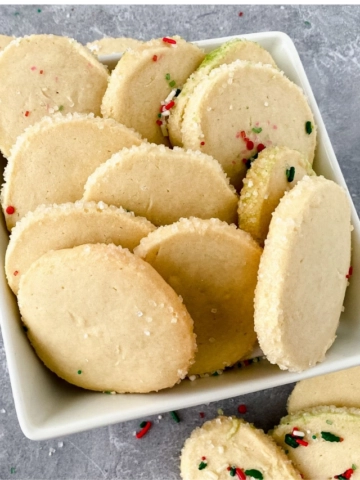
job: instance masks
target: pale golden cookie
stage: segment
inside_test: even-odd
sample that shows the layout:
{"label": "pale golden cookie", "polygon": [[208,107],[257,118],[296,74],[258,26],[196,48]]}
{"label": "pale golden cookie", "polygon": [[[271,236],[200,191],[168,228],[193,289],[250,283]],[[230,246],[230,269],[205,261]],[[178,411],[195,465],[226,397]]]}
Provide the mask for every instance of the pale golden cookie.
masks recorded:
{"label": "pale golden cookie", "polygon": [[140,144],[142,140],[139,134],[110,119],[95,118],[91,115],[68,114],[64,118],[61,114],[53,117],[46,117],[36,124],[27,129],[18,139],[13,149],[4,174],[5,180],[1,194],[1,202],[9,231],[28,211],[33,211],[38,205],[47,204],[73,202],[82,198],[84,186],[89,175],[101,164],[122,148]]}
{"label": "pale golden cookie", "polygon": [[83,200],[101,201],[110,204],[120,206],[132,211],[137,215],[143,216],[156,225],[164,225],[173,223],[183,217],[196,216],[202,218],[209,218],[216,217],[229,223],[235,222],[238,198],[218,162],[209,156],[200,152],[188,151],[178,148],[172,150],[162,145],[145,144],[123,150],[101,165],[97,169],[89,178],[85,186]]}
{"label": "pale golden cookie", "polygon": [[0,98],[2,115],[0,121],[0,147],[3,154],[8,157],[12,146],[20,134],[29,126],[39,121],[42,117],[50,115],[59,111],[66,114],[72,112],[100,114],[100,105],[108,83],[108,74],[106,69],[91,53],[88,49],[70,38],[50,35],[34,35],[14,40],[0,55]]}
{"label": "pale golden cookie", "polygon": [[183,480],[228,480],[232,478],[238,479],[279,480],[301,480],[300,476],[286,456],[283,450],[276,445],[272,438],[250,424],[241,419],[222,416],[205,423],[193,431],[190,437],[186,441],[181,454],[181,476]]}
{"label": "pale golden cookie", "polygon": [[206,220],[193,218],[181,220],[175,224],[159,228],[141,241],[133,252],[151,264],[182,298],[194,322],[194,327],[197,338],[198,351],[194,364],[190,369],[189,374],[197,374],[212,373],[232,365],[250,352],[256,340],[253,322],[253,302],[258,266],[262,250],[249,234],[216,219]]}
{"label": "pale golden cookie", "polygon": [[243,187],[241,191],[238,211],[239,215],[239,227],[244,230],[250,233],[256,241],[258,241],[262,247],[267,236],[272,214],[284,193],[292,189],[301,178],[306,175],[315,175],[310,165],[302,154],[286,147],[269,147],[262,151],[257,159],[252,162],[243,181]]}
{"label": "pale golden cookie", "polygon": [[260,346],[270,362],[278,364],[280,368],[295,371],[305,370],[324,360],[325,354],[335,339],[335,333],[338,326],[344,299],[350,262],[351,244],[350,204],[345,190],[333,182],[322,177],[305,176],[281,200],[273,215],[260,264],[255,297],[255,326]]}
{"label": "pale golden cookie", "polygon": [[86,44],[86,46],[95,56],[110,55],[116,53],[122,53],[129,49],[135,48],[144,43],[136,39],[121,37],[117,38],[105,37]]}
{"label": "pale golden cookie", "polygon": [[183,144],[185,148],[198,149],[212,156],[220,162],[231,181],[237,188],[241,188],[241,181],[246,173],[246,160],[252,157],[264,147],[282,145],[301,152],[312,165],[316,143],[316,130],[312,113],[301,89],[287,78],[278,70],[270,66],[238,60],[229,65],[224,65],[212,70],[208,76],[200,81],[188,101],[184,114],[182,125]]}
{"label": "pale golden cookie", "polygon": [[79,202],[59,205],[41,205],[33,212],[29,212],[12,230],[10,239],[5,258],[5,269],[9,285],[15,294],[17,294],[21,277],[29,268],[32,263],[45,253],[51,250],[57,250],[90,243],[112,243],[131,250],[138,245],[141,239],[156,228],[143,217],[135,217],[133,213],[99,202]]}
{"label": "pale golden cookie", "polygon": [[324,405],[334,405],[337,407],[351,407],[360,408],[360,367],[354,367],[348,369],[329,374],[319,376],[303,380],[297,383],[288,400],[287,407],[289,414],[295,413],[301,410],[307,409]]}
{"label": "pale golden cookie", "polygon": [[179,382],[186,374],[193,359],[196,346],[193,331],[193,323],[186,309],[179,298],[154,269],[125,249],[111,245],[98,244],[81,246],[47,253],[34,262],[21,280],[18,296],[19,306],[23,321],[28,329],[27,334],[36,352],[48,368],[69,382],[90,390],[142,393],[168,388]]}
{"label": "pale golden cookie", "polygon": [[184,112],[189,98],[200,81],[209,74],[211,70],[218,67],[223,64],[229,64],[239,59],[251,61],[257,63],[269,64],[276,68],[276,64],[269,53],[257,43],[243,39],[233,39],[223,44],[219,47],[206,55],[203,61],[195,72],[189,77],[175,102],[175,106],[171,110],[168,127],[170,141],[172,145],[183,146],[181,129]]}
{"label": "pale golden cookie", "polygon": [[304,480],[320,480],[324,479],[355,480],[360,480],[360,410],[353,408],[336,408],[332,406],[325,406],[307,410],[283,418],[280,425],[273,430],[272,435],[277,443],[288,452],[288,457],[301,474]]}
{"label": "pale golden cookie", "polygon": [[[137,130],[145,138],[154,143],[161,144],[168,144],[168,138],[167,133],[164,129],[165,121],[161,121],[158,117],[162,103],[166,100],[172,90],[181,89],[188,77],[198,66],[204,58],[204,53],[196,46],[186,42],[179,37],[175,36],[164,41],[160,39],[153,40],[146,42],[138,48],[131,49],[124,54],[111,75],[108,88],[105,93],[101,109],[104,117],[109,117]],[[165,104],[170,105],[171,99]],[[176,42],[173,44],[167,41]]]}

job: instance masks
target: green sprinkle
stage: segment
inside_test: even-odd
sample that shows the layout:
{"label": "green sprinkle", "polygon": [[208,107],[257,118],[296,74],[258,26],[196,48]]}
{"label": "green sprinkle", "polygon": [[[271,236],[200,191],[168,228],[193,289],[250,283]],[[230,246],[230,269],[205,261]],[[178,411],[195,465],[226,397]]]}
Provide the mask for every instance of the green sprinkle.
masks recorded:
{"label": "green sprinkle", "polygon": [[172,88],[175,87],[176,83],[173,79],[172,81],[169,82],[169,86]]}
{"label": "green sprinkle", "polygon": [[331,425],[334,423],[330,420],[326,420],[326,423],[330,425]]}
{"label": "green sprinkle", "polygon": [[306,133],[310,135],[312,133],[313,127],[311,122],[309,121],[308,120],[305,124],[305,129]]}
{"label": "green sprinkle", "polygon": [[20,12],[15,12],[14,15],[16,16],[20,15]]}
{"label": "green sprinkle", "polygon": [[316,439],[317,437],[318,436],[314,435],[313,434],[312,439]]}
{"label": "green sprinkle", "polygon": [[311,23],[308,21],[304,21],[305,26],[309,28],[311,27]]}
{"label": "green sprinkle", "polygon": [[161,119],[161,113],[160,113],[157,115],[159,119],[160,117]]}
{"label": "green sprinkle", "polygon": [[285,452],[285,454],[288,454],[289,452],[290,451],[286,449]]}
{"label": "green sprinkle", "polygon": [[352,464],[352,468],[351,466],[352,470],[356,470],[357,468],[358,467],[354,464]]}
{"label": "green sprinkle", "polygon": [[341,475],[337,476],[337,479],[340,480],[347,480],[347,478],[345,476]]}
{"label": "green sprinkle", "polygon": [[230,476],[234,477],[236,473],[236,468],[234,467],[232,467],[229,473],[230,473]]}
{"label": "green sprinkle", "polygon": [[257,134],[262,132],[262,128],[260,127],[256,128],[255,126],[253,129],[252,127],[252,131],[255,133],[257,133]]}
{"label": "green sprinkle", "polygon": [[11,474],[15,474],[16,472],[16,468],[15,467],[11,467],[10,472]]}
{"label": "green sprinkle", "polygon": [[170,414],[173,420],[177,423],[181,422],[180,421],[180,419],[178,415],[175,411],[171,411]]}
{"label": "green sprinkle", "polygon": [[263,480],[263,474],[259,471],[255,469],[251,469],[249,470],[245,470],[245,474],[248,476],[252,477],[259,480]]}
{"label": "green sprinkle", "polygon": [[144,428],[147,424],[147,423],[148,422],[144,421],[140,423],[140,428]]}
{"label": "green sprinkle", "polygon": [[207,467],[207,463],[206,463],[202,461],[199,465],[198,468],[200,470],[202,470],[206,468]]}
{"label": "green sprinkle", "polygon": [[37,9],[37,12],[40,13],[41,13],[42,10],[41,9]]}
{"label": "green sprinkle", "polygon": [[109,395],[112,393],[109,391],[104,391],[104,393]]}
{"label": "green sprinkle", "polygon": [[341,438],[335,435],[330,432],[323,432],[322,430],[321,435],[321,436],[325,441],[332,442],[340,442],[341,440]]}
{"label": "green sprinkle", "polygon": [[291,434],[286,434],[285,437],[285,443],[293,448],[298,448],[299,446],[299,445],[296,441]]}
{"label": "green sprinkle", "polygon": [[79,375],[82,374],[82,370],[78,370],[77,372]]}
{"label": "green sprinkle", "polygon": [[210,376],[218,376],[219,375],[217,371],[211,374],[213,375]]}
{"label": "green sprinkle", "polygon": [[286,176],[289,183],[293,181],[294,180],[295,172],[295,167],[291,166],[293,167],[290,167],[290,169],[286,169]]}
{"label": "green sprinkle", "polygon": [[168,82],[170,79],[170,74],[168,73],[165,75],[165,78]]}
{"label": "green sprinkle", "polygon": [[59,106],[59,111],[62,111],[64,108],[64,106],[62,105]]}

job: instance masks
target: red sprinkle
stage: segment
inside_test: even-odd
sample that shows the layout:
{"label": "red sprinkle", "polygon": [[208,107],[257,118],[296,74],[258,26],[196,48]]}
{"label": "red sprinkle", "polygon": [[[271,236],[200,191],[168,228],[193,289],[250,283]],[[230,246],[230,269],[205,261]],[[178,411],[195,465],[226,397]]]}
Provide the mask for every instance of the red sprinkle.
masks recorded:
{"label": "red sprinkle", "polygon": [[242,414],[248,413],[247,412],[247,408],[245,404],[242,404],[238,406],[238,412]]}
{"label": "red sprinkle", "polygon": [[15,212],[15,208],[12,206],[8,206],[6,209],[6,213],[10,215],[14,214]]}
{"label": "red sprinkle", "polygon": [[246,476],[244,472],[239,468],[236,468],[236,473],[239,479],[242,480],[246,480]]}
{"label": "red sprinkle", "polygon": [[158,119],[159,120],[156,120],[157,125],[161,126],[163,122],[162,121]]}
{"label": "red sprinkle", "polygon": [[266,148],[265,145],[264,145],[260,143],[257,147],[257,149],[258,153],[259,153]]}
{"label": "red sprinkle", "polygon": [[344,478],[350,479],[352,475],[354,472],[354,470],[353,469],[349,469],[345,471],[343,475],[344,476],[346,477]]}
{"label": "red sprinkle", "polygon": [[244,16],[243,15],[243,13],[241,10],[238,15],[240,17]]}
{"label": "red sprinkle", "polygon": [[13,275],[16,276],[17,276],[19,272],[17,271],[18,270],[14,271]]}
{"label": "red sprinkle", "polygon": [[242,161],[245,165],[246,164],[248,160],[249,159],[243,158]]}
{"label": "red sprinkle", "polygon": [[140,439],[141,438],[148,432],[152,425],[153,424],[149,421],[147,421],[145,427],[143,429],[136,433],[136,438]]}
{"label": "red sprinkle", "polygon": [[352,276],[353,272],[353,268],[351,265],[349,268],[348,274],[346,276],[347,280],[348,279]]}
{"label": "red sprinkle", "polygon": [[204,456],[203,455],[202,460],[206,460],[206,457]]}
{"label": "red sprinkle", "polygon": [[32,71],[36,70],[36,67],[34,66],[32,67],[31,68]]}
{"label": "red sprinkle", "polygon": [[227,467],[227,471],[231,471],[233,469],[230,467],[231,466]]}
{"label": "red sprinkle", "polygon": [[200,418],[204,418],[205,417],[205,413],[204,412],[200,412],[200,414],[199,412]]}
{"label": "red sprinkle", "polygon": [[201,146],[205,145],[205,142],[203,140],[200,144]]}
{"label": "red sprinkle", "polygon": [[39,70],[41,71],[38,73],[43,74],[43,70]]}
{"label": "red sprinkle", "polygon": [[245,131],[241,131],[240,134],[241,138],[245,139],[246,138],[246,134]]}
{"label": "red sprinkle", "polygon": [[176,102],[172,101],[170,102],[165,106],[166,110],[170,110],[175,104],[175,103]]}
{"label": "red sprinkle", "polygon": [[299,445],[306,446],[304,447],[308,446],[308,442],[305,441],[301,439],[297,438],[296,437],[296,441],[295,439],[296,443],[298,443]]}
{"label": "red sprinkle", "polygon": [[153,55],[152,59],[155,63],[157,61],[158,57],[157,55]]}
{"label": "red sprinkle", "polygon": [[177,43],[176,40],[166,37],[165,36],[162,40],[163,42],[171,44],[175,44]]}
{"label": "red sprinkle", "polygon": [[26,110],[25,115],[27,118],[30,114],[30,112],[28,111],[27,112]]}
{"label": "red sprinkle", "polygon": [[252,150],[254,147],[254,143],[250,140],[248,140],[246,144],[246,146],[248,150]]}

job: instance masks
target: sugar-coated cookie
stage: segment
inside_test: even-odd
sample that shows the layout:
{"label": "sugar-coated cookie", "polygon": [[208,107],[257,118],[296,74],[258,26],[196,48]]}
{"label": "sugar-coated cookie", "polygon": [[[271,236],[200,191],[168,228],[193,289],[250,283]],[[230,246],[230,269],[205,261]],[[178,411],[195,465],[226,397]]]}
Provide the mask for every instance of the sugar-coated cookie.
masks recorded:
{"label": "sugar-coated cookie", "polygon": [[333,182],[322,177],[305,176],[281,200],[273,215],[260,264],[255,297],[255,326],[260,346],[270,362],[278,364],[280,368],[292,371],[301,371],[309,368],[322,361],[335,338],[344,299],[350,262],[351,244],[350,204],[345,190]]}
{"label": "sugar-coated cookie", "polygon": [[220,162],[231,181],[237,188],[241,188],[241,181],[246,172],[246,162],[264,147],[282,145],[301,152],[309,162],[313,162],[316,143],[316,130],[312,113],[301,89],[287,78],[278,70],[268,65],[238,60],[229,65],[223,65],[211,71],[209,75],[201,80],[188,100],[182,123],[182,136],[184,148],[198,149],[211,155]]}
{"label": "sugar-coated cookie", "polygon": [[131,250],[138,245],[141,239],[156,228],[143,217],[135,217],[133,213],[99,202],[79,202],[59,205],[41,205],[33,212],[29,212],[12,230],[5,257],[5,269],[8,282],[12,290],[17,294],[21,277],[29,268],[32,263],[48,251],[69,248],[88,243],[112,243]]}
{"label": "sugar-coated cookie", "polygon": [[153,266],[158,272],[183,299],[185,305],[194,321],[194,327],[197,338],[198,351],[189,373],[194,374],[212,373],[232,365],[250,352],[256,340],[253,322],[253,302],[258,266],[262,250],[249,234],[216,219],[204,220],[192,218],[181,220],[175,224],[159,228],[141,241],[139,246],[135,248],[134,252]]}
{"label": "sugar-coated cookie", "polygon": [[233,39],[223,44],[219,47],[206,55],[203,61],[195,72],[189,77],[175,102],[175,106],[171,109],[168,128],[170,141],[172,145],[183,146],[181,130],[183,116],[189,98],[200,81],[209,74],[211,70],[223,64],[229,64],[237,60],[246,60],[258,63],[269,64],[276,68],[276,65],[270,54],[263,48],[258,43],[243,39]]}
{"label": "sugar-coated cookie", "polygon": [[116,53],[122,53],[128,49],[137,47],[144,42],[131,38],[119,37],[117,38],[105,37],[86,44],[86,47],[97,56],[106,55],[110,55]]}
{"label": "sugar-coated cookie", "polygon": [[182,217],[196,216],[202,218],[209,218],[216,217],[229,223],[236,222],[236,214],[238,198],[234,189],[229,182],[218,162],[209,156],[196,151],[188,151],[178,148],[172,150],[162,145],[144,144],[140,146],[122,150],[106,162],[99,166],[86,182],[83,199],[87,201],[103,201],[109,204],[120,206],[132,211],[137,215],[143,216],[156,225],[164,225],[174,223]]}
{"label": "sugar-coated cookie", "polygon": [[282,449],[278,447],[270,436],[241,419],[221,416],[213,420],[207,422],[195,429],[186,441],[181,454],[181,476],[183,480],[228,480],[232,478],[247,480],[301,480],[300,475],[290,462]]}
{"label": "sugar-coated cookie", "polygon": [[1,201],[7,225],[9,230],[29,211],[33,211],[38,205],[47,204],[73,202],[82,198],[84,185],[89,175],[101,164],[122,148],[140,144],[142,140],[138,133],[110,119],[95,118],[91,115],[69,114],[65,116],[60,115],[44,118],[35,125],[28,128],[18,139],[11,152],[11,156],[4,174],[5,180],[1,194]]}
{"label": "sugar-coated cookie", "polygon": [[333,405],[337,407],[351,407],[360,408],[360,367],[354,367],[348,369],[329,374],[319,376],[303,380],[297,383],[288,400],[287,407],[289,414],[295,413],[301,410],[312,408],[324,405]]}
{"label": "sugar-coated cookie", "polygon": [[196,346],[193,331],[193,323],[186,309],[177,295],[152,267],[125,249],[111,245],[98,244],[81,246],[46,253],[32,264],[21,280],[18,296],[19,307],[30,340],[38,355],[48,368],[69,382],[90,390],[142,393],[158,390],[173,386],[185,376],[194,356]]}
{"label": "sugar-coated cookie", "polygon": [[171,92],[181,88],[192,72],[198,67],[205,55],[197,46],[188,43],[176,35],[176,37],[152,40],[126,52],[122,57],[113,71],[101,107],[103,116],[112,118],[138,131],[145,138],[154,143],[161,144],[168,144],[168,135],[164,121],[159,118],[162,102],[166,103],[163,108],[168,112],[173,104],[173,99],[166,100]]}
{"label": "sugar-coated cookie", "polygon": [[268,232],[272,214],[285,192],[293,188],[296,184],[304,175],[315,175],[310,165],[301,153],[290,149],[286,147],[269,147],[262,151],[259,155],[257,159],[250,164],[241,191],[238,211],[239,215],[239,227],[248,232],[258,241],[260,245],[263,245]]}
{"label": "sugar-coated cookie", "polygon": [[53,35],[32,35],[12,41],[0,55],[0,97],[2,116],[4,120],[0,122],[0,148],[3,154],[8,157],[12,146],[18,137],[28,126],[32,125],[45,116],[51,115],[59,111],[65,114],[75,112],[100,114],[100,107],[108,82],[108,74],[106,69],[91,53],[87,48],[72,39]]}
{"label": "sugar-coated cookie", "polygon": [[348,408],[338,408],[331,406],[324,406],[307,410],[283,418],[280,425],[274,429],[272,435],[277,444],[286,450],[289,458],[302,475],[303,480],[337,479],[342,480],[360,480],[360,409]]}

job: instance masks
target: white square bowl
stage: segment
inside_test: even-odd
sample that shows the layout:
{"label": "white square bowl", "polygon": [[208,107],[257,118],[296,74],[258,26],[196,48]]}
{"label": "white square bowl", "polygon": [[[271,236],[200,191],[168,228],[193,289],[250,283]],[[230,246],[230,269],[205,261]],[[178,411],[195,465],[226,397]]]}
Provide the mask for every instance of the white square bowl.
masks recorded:
{"label": "white square bowl", "polygon": [[[7,286],[3,267],[0,274],[0,319],[16,410],[23,433],[29,438],[35,440],[47,439],[137,418],[219,400],[300,380],[306,378],[354,366],[360,364],[360,302],[359,287],[360,277],[355,266],[355,274],[347,291],[345,305],[345,312],[342,316],[337,339],[328,353],[324,362],[311,369],[300,374],[285,372],[265,361],[254,364],[244,369],[232,369],[217,377],[202,378],[194,381],[185,380],[174,388],[151,394],[132,394],[110,395],[83,390],[66,383],[47,370],[38,359],[22,330],[15,298]],[[303,88],[313,112],[318,129],[318,147],[314,165],[316,172],[347,188],[303,67],[293,42],[286,34],[277,31],[240,36],[257,42],[270,52],[277,64],[291,80]],[[349,194],[352,207],[353,241],[352,265],[360,265],[360,224]],[[195,42],[209,52],[235,36]],[[9,235],[2,218],[0,233],[0,250],[2,266]],[[100,58],[111,67],[119,60],[119,54]]]}

